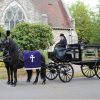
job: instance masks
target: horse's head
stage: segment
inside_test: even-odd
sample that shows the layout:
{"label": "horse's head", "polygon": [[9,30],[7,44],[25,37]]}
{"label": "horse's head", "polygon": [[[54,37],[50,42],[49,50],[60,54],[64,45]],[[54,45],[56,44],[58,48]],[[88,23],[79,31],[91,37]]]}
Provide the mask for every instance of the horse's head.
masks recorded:
{"label": "horse's head", "polygon": [[9,46],[9,40],[4,39],[0,39],[0,51],[3,51],[8,50]]}
{"label": "horse's head", "polygon": [[[7,38],[10,34],[10,30],[9,32],[7,29],[5,38],[2,38],[0,40],[0,50],[2,50],[3,51],[8,49],[10,45],[9,39]],[[0,32],[0,37],[1,37],[1,33]]]}
{"label": "horse's head", "polygon": [[14,52],[18,52],[19,49],[17,44],[16,41],[15,42],[12,38],[8,38],[9,34],[10,36],[10,31],[6,31],[6,36],[1,42],[1,47],[2,49],[7,51],[11,54]]}

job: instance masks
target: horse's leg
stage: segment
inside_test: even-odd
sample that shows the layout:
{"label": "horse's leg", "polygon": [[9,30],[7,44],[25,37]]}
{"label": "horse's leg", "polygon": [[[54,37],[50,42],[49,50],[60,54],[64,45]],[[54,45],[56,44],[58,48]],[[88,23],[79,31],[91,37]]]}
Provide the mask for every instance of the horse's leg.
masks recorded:
{"label": "horse's leg", "polygon": [[30,81],[32,77],[32,70],[27,70],[27,82],[31,82]]}
{"label": "horse's leg", "polygon": [[16,86],[17,82],[17,67],[18,66],[14,65],[14,84],[13,82],[14,86]]}
{"label": "horse's leg", "polygon": [[34,82],[32,83],[35,84],[38,82],[38,79],[40,71],[39,69],[36,69],[36,77]]}
{"label": "horse's leg", "polygon": [[13,85],[13,68],[14,67],[10,66],[11,78],[11,85]]}
{"label": "horse's leg", "polygon": [[9,62],[5,62],[5,65],[7,72],[8,79],[7,84],[10,84],[10,67]]}
{"label": "horse's leg", "polygon": [[45,62],[45,58],[43,55],[41,56],[42,58],[41,70],[41,79],[43,79],[43,80],[42,84],[46,84],[46,67]]}
{"label": "horse's leg", "polygon": [[41,67],[41,79],[43,79],[43,80],[42,84],[46,84],[46,69],[45,65]]}

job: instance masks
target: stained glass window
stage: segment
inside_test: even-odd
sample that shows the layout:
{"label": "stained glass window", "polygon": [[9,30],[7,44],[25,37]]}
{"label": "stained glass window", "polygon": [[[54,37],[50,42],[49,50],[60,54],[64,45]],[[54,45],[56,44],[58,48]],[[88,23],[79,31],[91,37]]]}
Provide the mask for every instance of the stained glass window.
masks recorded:
{"label": "stained glass window", "polygon": [[15,27],[16,24],[20,22],[25,21],[25,17],[24,14],[21,9],[18,5],[13,5],[15,6],[10,6],[6,11],[4,19],[5,23],[5,27],[10,30],[14,27]]}

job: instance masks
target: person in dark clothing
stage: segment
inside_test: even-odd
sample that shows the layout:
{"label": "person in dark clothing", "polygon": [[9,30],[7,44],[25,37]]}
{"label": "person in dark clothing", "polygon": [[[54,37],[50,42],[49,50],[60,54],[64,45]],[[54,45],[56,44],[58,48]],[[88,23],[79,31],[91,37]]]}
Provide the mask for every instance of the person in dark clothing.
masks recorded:
{"label": "person in dark clothing", "polygon": [[54,49],[54,53],[56,57],[56,58],[61,59],[63,59],[65,55],[66,51],[66,47],[67,43],[66,36],[65,38],[64,34],[60,34],[60,40],[56,45]]}
{"label": "person in dark clothing", "polygon": [[65,36],[63,36],[65,35],[61,33],[60,36],[60,41],[58,42],[58,46],[65,48],[66,48],[67,42],[67,40]]}

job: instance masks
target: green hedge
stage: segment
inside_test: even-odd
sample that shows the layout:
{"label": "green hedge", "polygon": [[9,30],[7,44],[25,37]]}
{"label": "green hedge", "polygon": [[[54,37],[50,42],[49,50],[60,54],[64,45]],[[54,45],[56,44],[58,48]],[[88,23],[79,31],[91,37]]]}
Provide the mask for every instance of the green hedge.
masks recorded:
{"label": "green hedge", "polygon": [[5,31],[3,27],[3,26],[0,25],[0,30],[1,36],[4,36]]}
{"label": "green hedge", "polygon": [[50,46],[53,42],[52,28],[50,26],[42,24],[32,24],[24,22],[17,24],[16,26],[12,31],[12,36],[22,48],[22,49],[27,50],[32,50],[41,49],[45,49],[49,47],[49,44]]}

